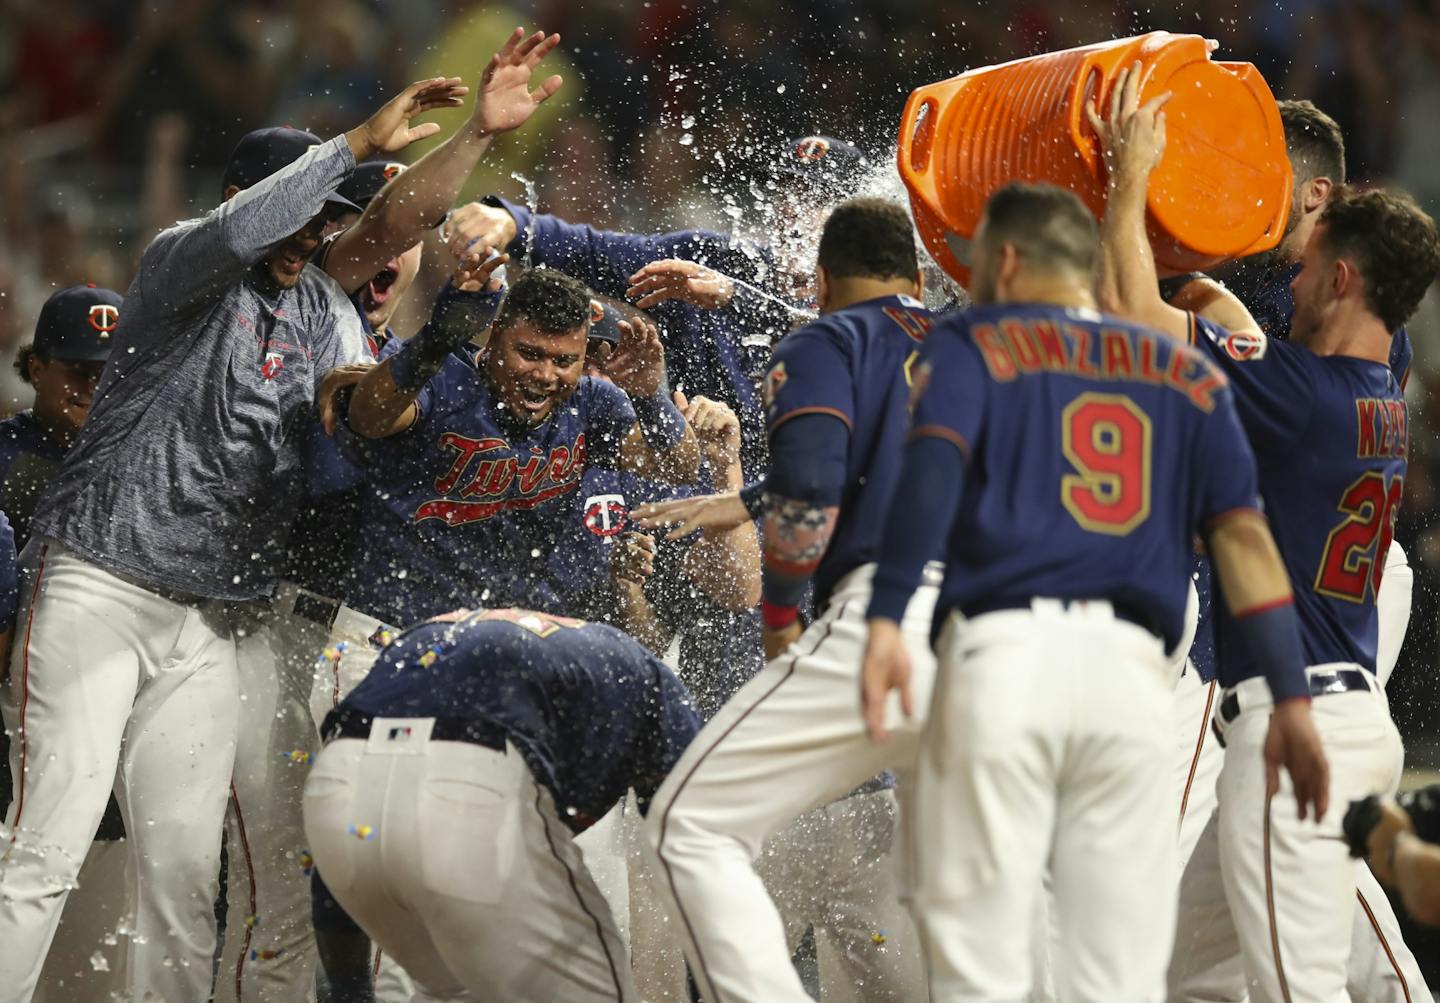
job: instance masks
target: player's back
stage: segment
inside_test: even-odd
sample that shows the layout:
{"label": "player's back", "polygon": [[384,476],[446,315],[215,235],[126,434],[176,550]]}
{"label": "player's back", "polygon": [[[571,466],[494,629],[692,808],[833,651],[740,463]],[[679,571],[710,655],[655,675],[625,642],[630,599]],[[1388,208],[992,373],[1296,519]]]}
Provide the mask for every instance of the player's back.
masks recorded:
{"label": "player's back", "polygon": [[[1347,356],[1319,356],[1297,345],[1228,332],[1203,319],[1197,323],[1197,344],[1220,361],[1233,387],[1238,412],[1259,462],[1259,485],[1276,542],[1292,582],[1308,665],[1352,661],[1374,672],[1378,625],[1375,602],[1403,488],[1408,444],[1408,414],[1396,374],[1388,365]],[[1228,645],[1223,608],[1218,633],[1223,674],[1246,670],[1244,649]]]}
{"label": "player's back", "polygon": [[936,325],[918,372],[915,432],[958,438],[970,455],[960,513],[946,548],[947,573],[940,606],[972,614],[1026,605],[1032,597],[1111,600],[1121,614],[1176,644],[1181,634],[1194,532],[1206,517],[1254,505],[1253,461],[1244,443],[1223,376],[1196,352],[1155,332],[1099,313],[1033,304],[1012,304],[972,309]]}
{"label": "player's back", "polygon": [[537,780],[549,789],[570,825],[580,830],[600,817],[632,786],[643,799],[652,793],[700,725],[683,684],[637,642],[612,627],[525,610],[493,609],[447,614],[407,630],[386,648],[371,672],[326,720],[326,735],[346,719],[385,717],[433,717],[445,727],[479,740],[508,741],[521,751]]}
{"label": "player's back", "polygon": [[850,434],[846,479],[835,530],[814,577],[817,601],[823,601],[838,580],[858,566],[876,561],[888,510],[899,474],[908,428],[908,408],[913,368],[936,317],[916,300],[905,296],[886,296],[859,303],[827,315],[791,333],[777,346],[764,386],[768,425],[771,435],[789,419],[807,414],[828,413],[845,422]]}

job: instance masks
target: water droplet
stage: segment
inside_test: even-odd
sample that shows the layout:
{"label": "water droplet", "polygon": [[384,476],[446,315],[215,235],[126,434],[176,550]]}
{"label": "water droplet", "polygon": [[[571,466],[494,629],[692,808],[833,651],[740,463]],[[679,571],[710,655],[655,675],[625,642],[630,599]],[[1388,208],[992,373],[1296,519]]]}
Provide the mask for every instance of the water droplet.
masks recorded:
{"label": "water droplet", "polygon": [[92,967],[95,971],[102,972],[108,972],[110,968],[108,961],[102,952],[97,951],[91,955],[89,960]]}
{"label": "water droplet", "polygon": [[680,138],[678,143],[682,146],[688,147],[693,144],[694,138],[692,134],[686,131]]}
{"label": "water droplet", "polygon": [[687,130],[693,129],[696,123],[696,120],[693,115],[685,115],[681,121],[681,127]]}

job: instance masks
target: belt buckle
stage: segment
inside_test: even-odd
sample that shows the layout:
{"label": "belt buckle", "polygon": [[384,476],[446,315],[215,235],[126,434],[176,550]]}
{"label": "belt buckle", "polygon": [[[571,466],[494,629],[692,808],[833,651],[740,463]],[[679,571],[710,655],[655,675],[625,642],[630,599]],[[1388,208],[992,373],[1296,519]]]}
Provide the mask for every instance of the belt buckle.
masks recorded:
{"label": "belt buckle", "polygon": [[1310,677],[1310,691],[1312,698],[1347,691],[1348,687],[1338,674],[1326,674],[1328,675]]}

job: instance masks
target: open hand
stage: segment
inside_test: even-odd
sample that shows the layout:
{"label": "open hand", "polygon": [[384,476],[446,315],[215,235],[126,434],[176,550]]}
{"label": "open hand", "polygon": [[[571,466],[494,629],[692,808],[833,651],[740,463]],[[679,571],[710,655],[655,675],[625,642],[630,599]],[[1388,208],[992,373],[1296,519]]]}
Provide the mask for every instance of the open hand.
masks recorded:
{"label": "open hand", "polygon": [[480,244],[489,248],[502,249],[508,247],[514,241],[517,230],[515,220],[507,210],[477,202],[473,202],[451,211],[441,230],[442,237],[448,242],[449,250],[457,259]]}
{"label": "open hand", "polygon": [[448,78],[438,77],[412,83],[378,110],[361,126],[346,135],[358,162],[378,153],[396,153],[416,141],[438,133],[441,127],[436,123],[423,123],[412,128],[409,123],[411,119],[434,109],[461,106],[469,90],[458,77]]}
{"label": "open hand", "polygon": [[1328,807],[1329,787],[1329,768],[1319,735],[1315,728],[1309,702],[1304,700],[1287,700],[1273,709],[1263,750],[1267,779],[1267,795],[1274,795],[1280,788],[1279,770],[1283,767],[1290,776],[1300,819],[1304,821],[1310,809],[1316,822],[1322,821]]}
{"label": "open hand", "polygon": [[479,246],[461,256],[456,271],[452,277],[452,283],[457,290],[465,292],[478,292],[482,290],[497,291],[502,287],[493,273],[509,261],[509,254],[490,254],[488,248]]}
{"label": "open hand", "polygon": [[1112,185],[1119,177],[1148,177],[1163,157],[1166,140],[1164,107],[1172,97],[1171,92],[1162,93],[1141,106],[1138,96],[1142,68],[1138,62],[1120,72],[1111,88],[1108,115],[1102,119],[1099,113],[1100,100],[1097,93],[1095,104],[1085,106],[1085,116],[1098,137]]}
{"label": "open hand", "polygon": [[734,282],[730,278],[694,262],[681,259],[663,259],[647,264],[630,277],[626,296],[634,301],[639,308],[647,309],[667,300],[676,299],[704,309],[714,309],[726,306],[734,295]]}
{"label": "open hand", "polygon": [[667,539],[678,540],[698,530],[710,533],[725,533],[753,520],[741,499],[738,490],[726,493],[673,499],[642,505],[631,510],[631,521],[647,529],[675,526],[667,535]]}
{"label": "open hand", "polygon": [[547,78],[532,92],[529,85],[534,71],[543,58],[559,44],[559,34],[547,36],[541,31],[527,37],[523,28],[517,28],[498,53],[494,55],[482,76],[471,121],[476,132],[482,135],[490,135],[515,129],[525,123],[539,105],[559,91],[563,83],[563,78],[555,74]]}
{"label": "open hand", "polygon": [[673,401],[695,433],[712,471],[722,472],[739,462],[741,435],[739,419],[731,408],[723,402],[700,396],[689,401],[682,391],[675,391]]}
{"label": "open hand", "polygon": [[646,317],[638,316],[619,322],[622,340],[605,362],[602,373],[628,395],[637,398],[651,397],[658,392],[664,378],[664,352],[659,337],[657,326]]}

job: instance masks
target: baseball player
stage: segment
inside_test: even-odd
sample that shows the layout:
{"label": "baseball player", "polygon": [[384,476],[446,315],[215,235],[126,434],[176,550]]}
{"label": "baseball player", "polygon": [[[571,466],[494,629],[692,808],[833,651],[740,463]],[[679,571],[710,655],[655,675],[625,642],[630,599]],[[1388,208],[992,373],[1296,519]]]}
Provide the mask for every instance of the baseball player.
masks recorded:
{"label": "baseball player", "polygon": [[[824,225],[817,262],[822,317],[786,338],[776,350],[764,383],[770,432],[762,590],[767,652],[774,654],[800,635],[798,605],[812,578],[819,617],[800,640],[740,690],[705,729],[662,788],[646,828],[658,890],[678,922],[701,994],[716,1003],[807,998],[788,957],[798,931],[786,930],[752,865],[768,836],[807,810],[842,797],[892,765],[907,763],[906,747],[872,747],[853,711],[861,620],[901,445],[912,366],[934,320],[917,300],[920,292],[912,226],[902,207],[881,200],[857,200],[838,207]],[[902,922],[882,934],[847,915],[825,932],[847,956],[863,999],[917,999],[915,954]],[[870,916],[883,915],[896,897],[872,859],[849,861],[858,879],[864,871]],[[923,658],[934,590],[916,597],[906,624],[907,636]],[[865,815],[871,800],[894,803],[891,790],[871,787],[844,811]],[[665,522],[667,508],[660,507],[651,525]]]}
{"label": "baseball player", "polygon": [[404,632],[384,653],[373,671],[324,722],[327,744],[311,771],[305,794],[306,830],[323,884],[349,915],[411,974],[425,997],[529,1001],[636,1000],[623,942],[573,840],[633,787],[643,809],[700,724],[681,682],[638,643],[612,628],[533,611],[492,609],[451,613]]}
{"label": "baseball player", "polygon": [[[1268,340],[1239,305],[1234,331],[1167,305],[1155,290],[1154,265],[1142,235],[1146,184],[1163,146],[1163,96],[1140,108],[1136,72],[1116,86],[1107,123],[1089,114],[1105,146],[1111,177],[1105,232],[1105,297],[1177,338],[1191,340],[1222,367],[1235,391],[1242,422],[1261,462],[1261,493],[1268,511],[1277,513],[1276,538],[1297,596],[1310,694],[1332,772],[1333,797],[1339,804],[1399,784],[1402,750],[1376,677],[1377,621],[1375,602],[1405,474],[1408,415],[1389,362],[1394,330],[1408,318],[1440,268],[1440,242],[1433,222],[1407,200],[1383,193],[1332,193],[1303,252],[1289,344]],[[1272,705],[1243,675],[1254,659],[1235,649],[1232,619],[1222,612],[1217,627],[1222,687],[1215,727],[1227,750],[1218,783],[1217,853],[1252,999],[1342,998],[1345,993],[1357,870],[1336,838],[1340,819],[1298,822],[1293,791],[1262,778],[1257,755]]]}
{"label": "baseball player", "polygon": [[[217,1001],[302,1001],[310,990],[315,959],[299,804],[305,764],[319,746],[311,707],[316,663],[349,592],[358,516],[359,473],[346,463],[333,442],[313,420],[297,430],[304,484],[299,514],[288,532],[274,599],[245,625],[238,646],[242,719],[227,824],[229,855],[228,931],[217,984]],[[491,61],[480,80],[474,111],[452,136],[407,171],[403,184],[389,186],[401,172],[389,159],[357,166],[339,186],[350,211],[340,212],[335,222],[345,228],[323,241],[312,263],[343,285],[365,335],[364,357],[370,361],[386,338],[389,321],[419,267],[422,232],[439,220],[496,134],[521,126],[560,83],[553,77],[531,92],[532,73],[559,39],[517,30]],[[266,175],[319,140],[305,132],[261,130],[271,157],[233,172],[229,180],[243,185]],[[438,127],[420,126],[415,134],[437,131]]]}
{"label": "baseball player", "polygon": [[[1253,462],[1222,377],[1199,356],[1151,331],[1097,313],[1092,290],[1099,259],[1095,220],[1074,195],[1052,187],[1010,184],[991,197],[972,247],[972,297],[979,306],[936,325],[915,368],[917,386],[911,433],[880,552],[865,655],[864,706],[871,731],[884,738],[889,689],[899,687],[906,712],[918,705],[899,623],[926,561],[944,541],[946,572],[935,616],[939,672],[917,770],[913,909],[924,940],[933,1000],[1022,999],[1031,986],[1032,919],[1048,862],[1064,958],[1056,973],[1060,999],[1143,1000],[1161,986],[1175,917],[1173,899],[1161,893],[1173,862],[1174,831],[1155,822],[1166,815],[1171,674],[1164,653],[1182,634],[1192,533],[1204,532],[1249,648],[1263,655],[1264,684],[1285,695],[1305,685],[1289,585],[1255,501]],[[1324,760],[1304,701],[1276,716],[1269,766],[1287,765],[1307,803],[1325,806]]]}
{"label": "baseball player", "polygon": [[[162,232],[146,249],[114,334],[114,347],[85,426],[36,511],[26,562],[22,637],[3,696],[17,790],[8,818],[12,834],[0,872],[0,999],[29,1000],[66,897],[113,785],[126,823],[136,885],[127,967],[132,995],[201,1000],[209,994],[215,939],[214,901],[222,820],[234,753],[237,705],[235,638],[225,605],[266,595],[272,588],[284,529],[294,514],[298,450],[289,430],[305,420],[321,373],[360,354],[361,336],[353,309],[333,282],[305,265],[328,216],[336,188],[360,157],[401,148],[426,130],[408,126],[410,117],[460,100],[449,81],[414,83],[361,126],[314,149],[244,191],[231,179],[221,208]],[[229,168],[240,171],[269,156],[264,136],[242,144]]]}
{"label": "baseball player", "polygon": [[[1208,845],[1193,869],[1185,870],[1191,853],[1215,808],[1215,783],[1224,755],[1210,728],[1217,698],[1211,623],[1202,622],[1194,651],[1195,672],[1188,673],[1176,692],[1183,741],[1181,847],[1182,882],[1177,944],[1170,975],[1172,999],[1210,999],[1216,982],[1234,984],[1238,973],[1238,949],[1222,891],[1217,847]],[[1336,122],[1309,101],[1280,101],[1279,106],[1294,177],[1291,213],[1278,248],[1221,271],[1268,337],[1288,341],[1295,304],[1291,284],[1300,270],[1300,258],[1331,195],[1345,180],[1344,139]],[[1348,987],[1354,1001],[1428,1002],[1430,996],[1412,952],[1404,942],[1393,908],[1367,867],[1358,869]],[[1375,599],[1377,618],[1376,680],[1383,689],[1395,665],[1409,624],[1413,575],[1399,542],[1394,540],[1385,556],[1384,575]],[[1203,276],[1187,275],[1160,282],[1166,300],[1206,316],[1209,305],[1224,306]],[[1388,362],[1403,391],[1414,353],[1404,324],[1395,330]],[[1198,561],[1197,582],[1208,592],[1209,568],[1203,558]],[[1223,324],[1224,315],[1210,317]]]}

